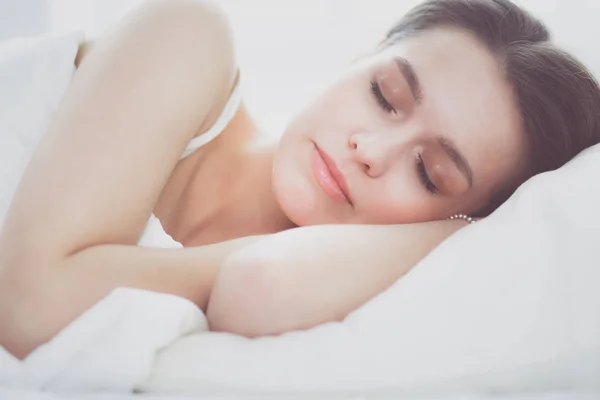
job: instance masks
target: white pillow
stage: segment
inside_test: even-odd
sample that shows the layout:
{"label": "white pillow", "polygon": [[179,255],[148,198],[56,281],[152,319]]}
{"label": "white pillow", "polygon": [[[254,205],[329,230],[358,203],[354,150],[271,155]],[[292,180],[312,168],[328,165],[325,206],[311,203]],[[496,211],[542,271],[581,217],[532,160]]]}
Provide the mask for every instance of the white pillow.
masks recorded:
{"label": "white pillow", "polygon": [[588,389],[600,389],[600,211],[600,145],[585,151],[560,170],[535,177],[526,183],[492,216],[460,231],[441,245],[408,274],[389,289],[353,313],[342,323],[331,323],[307,331],[251,340],[227,334],[201,333],[182,338],[159,354],[151,376],[137,388],[144,391],[207,394],[222,393],[295,394],[302,393],[384,395],[486,391],[537,390],[572,387]]}
{"label": "white pillow", "polygon": [[74,60],[77,53],[79,43],[83,40],[83,33],[75,32],[61,35],[46,35],[34,38],[17,38],[0,43],[0,225],[2,224],[10,203],[19,181],[40,139],[46,131],[50,121],[71,80],[74,70]]}

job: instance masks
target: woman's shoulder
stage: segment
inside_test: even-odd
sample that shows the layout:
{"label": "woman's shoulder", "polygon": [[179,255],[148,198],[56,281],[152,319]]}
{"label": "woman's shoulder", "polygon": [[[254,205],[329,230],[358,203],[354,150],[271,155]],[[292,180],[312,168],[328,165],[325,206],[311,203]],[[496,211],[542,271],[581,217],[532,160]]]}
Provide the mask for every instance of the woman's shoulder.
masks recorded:
{"label": "woman's shoulder", "polygon": [[[198,52],[211,51],[208,55],[220,54],[231,61],[235,61],[231,23],[226,13],[215,1],[201,0],[151,0],[145,2],[134,9],[117,23],[122,24],[130,24],[134,21],[153,28],[145,32],[159,31],[164,32],[164,36],[172,40],[177,39],[172,45],[176,46],[178,41],[185,39],[193,41],[196,45]],[[94,47],[96,39],[90,38],[80,43],[75,63],[76,67],[80,65]],[[176,31],[187,31],[182,35],[178,35]],[[232,79],[235,74],[235,68],[232,69]],[[233,67],[236,62],[232,62]]]}
{"label": "woman's shoulder", "polygon": [[[137,7],[122,19],[119,24],[133,24],[145,26],[140,31],[149,36],[151,40],[169,40],[172,46],[176,46],[182,49],[181,56],[177,59],[164,60],[174,64],[180,63],[187,64],[189,47],[193,47],[199,56],[205,58],[207,63],[214,67],[196,71],[198,82],[205,80],[198,74],[207,73],[218,73],[218,80],[226,83],[219,85],[221,90],[213,96],[212,106],[205,115],[205,119],[194,136],[198,136],[207,131],[217,122],[230,101],[232,96],[237,97],[236,90],[238,82],[238,69],[234,48],[232,28],[228,17],[224,10],[214,1],[200,0],[150,0]],[[90,39],[82,42],[79,46],[75,61],[76,69],[81,65],[96,46],[96,39]],[[126,41],[127,37],[114,39]],[[157,31],[162,34],[157,36]],[[194,74],[192,70],[190,77]]]}

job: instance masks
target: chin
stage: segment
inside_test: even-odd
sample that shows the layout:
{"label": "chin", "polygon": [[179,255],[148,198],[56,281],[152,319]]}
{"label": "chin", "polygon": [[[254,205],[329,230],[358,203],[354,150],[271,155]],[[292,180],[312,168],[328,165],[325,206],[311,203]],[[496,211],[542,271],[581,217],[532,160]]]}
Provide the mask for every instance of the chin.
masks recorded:
{"label": "chin", "polygon": [[326,209],[325,205],[320,203],[317,198],[308,196],[304,193],[288,191],[287,194],[277,199],[280,208],[289,220],[297,226],[306,226],[332,224],[339,224],[348,223],[344,219],[334,215],[334,212],[330,212]]}
{"label": "chin", "polygon": [[275,190],[275,196],[279,206],[287,218],[294,224],[298,226],[314,225],[314,211],[317,205],[314,200],[309,198],[305,193],[301,193],[301,191],[282,188],[279,193]]}
{"label": "chin", "polygon": [[272,177],[272,190],[276,201],[283,214],[295,225],[300,226],[348,223],[347,219],[348,215],[340,214],[341,210],[330,204],[327,199],[310,180],[295,171],[293,173],[283,174],[278,170]]}
{"label": "chin", "polygon": [[272,188],[275,199],[282,213],[294,224],[298,226],[313,225],[318,222],[314,221],[319,219],[318,215],[315,211],[320,209],[319,202],[313,187],[304,179],[298,179],[299,177],[294,174],[276,174],[273,175]]}

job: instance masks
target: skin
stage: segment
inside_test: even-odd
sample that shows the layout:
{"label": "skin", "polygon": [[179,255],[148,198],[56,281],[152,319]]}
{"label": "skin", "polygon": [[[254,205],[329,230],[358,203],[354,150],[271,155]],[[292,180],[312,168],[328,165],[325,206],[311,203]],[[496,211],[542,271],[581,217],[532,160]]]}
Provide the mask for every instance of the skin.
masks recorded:
{"label": "skin", "polygon": [[[455,211],[467,212],[483,204],[491,189],[516,172],[523,145],[510,91],[493,59],[471,35],[453,31],[428,33],[361,60],[346,71],[331,87],[291,123],[279,142],[267,142],[243,105],[222,135],[181,162],[177,160],[190,139],[205,132],[220,114],[236,79],[234,52],[225,16],[212,3],[196,0],[156,0],[147,2],[93,44],[83,47],[77,58],[78,69],[60,107],[22,179],[0,234],[0,344],[21,359],[118,286],[127,286],[177,295],[189,299],[206,311],[212,328],[252,336],[283,332],[341,318],[398,279],[447,237],[465,225],[460,221],[402,223],[444,218]],[[310,165],[312,142],[327,150],[345,175],[352,193],[353,206],[331,200],[314,181]],[[152,211],[160,218],[167,232],[187,248],[180,250],[140,248],[136,244]],[[431,138],[445,134],[467,158],[473,172],[473,186],[467,191],[465,180]],[[423,87],[421,104],[411,103],[405,84],[389,59],[400,54],[413,64]],[[399,114],[385,114],[369,92],[369,77],[376,76]],[[421,187],[415,171],[415,155],[421,152],[428,171],[441,193],[433,195]],[[367,225],[386,221],[387,226]]]}
{"label": "skin", "polygon": [[[214,143],[199,151],[190,163],[203,166],[190,173],[176,178],[187,191],[187,197],[175,196],[159,205],[179,212],[161,218],[174,237],[189,245],[205,244],[233,238],[233,234],[259,234],[280,231],[296,225],[343,224],[400,224],[444,219],[456,213],[472,214],[486,205],[494,190],[517,177],[527,149],[511,87],[505,80],[496,60],[474,36],[461,30],[445,28],[431,30],[364,57],[344,71],[332,85],[292,121],[278,142],[266,143],[246,109],[242,108],[230,126]],[[351,202],[339,202],[328,196],[315,178],[311,163],[315,145],[328,154],[345,177],[351,196]],[[419,93],[415,98],[396,61],[399,57],[411,64],[420,84]],[[467,162],[470,176],[459,169],[441,143],[451,143]],[[394,110],[383,110],[371,90],[371,80],[377,81],[386,100]],[[431,184],[424,183],[417,167],[420,156]],[[248,215],[260,217],[249,220]]]}
{"label": "skin", "polygon": [[[455,213],[473,213],[486,204],[494,188],[514,177],[525,154],[524,138],[511,87],[506,82],[496,61],[485,47],[471,34],[458,30],[445,28],[427,31],[361,60],[350,68],[323,94],[292,122],[283,137],[276,153],[273,184],[277,199],[287,215],[299,225],[339,223],[399,224],[444,219]],[[312,142],[329,154],[346,177],[353,205],[332,202],[315,183],[309,171],[308,155],[312,150]],[[441,136],[453,144],[468,163],[472,172],[472,185],[436,139]],[[412,65],[421,87],[421,94],[415,100],[403,75],[394,60],[400,56]],[[380,107],[369,89],[371,79],[377,80],[386,99],[395,110],[389,113]],[[434,194],[430,193],[419,177],[416,166],[419,153],[422,157],[425,169],[436,189]]]}

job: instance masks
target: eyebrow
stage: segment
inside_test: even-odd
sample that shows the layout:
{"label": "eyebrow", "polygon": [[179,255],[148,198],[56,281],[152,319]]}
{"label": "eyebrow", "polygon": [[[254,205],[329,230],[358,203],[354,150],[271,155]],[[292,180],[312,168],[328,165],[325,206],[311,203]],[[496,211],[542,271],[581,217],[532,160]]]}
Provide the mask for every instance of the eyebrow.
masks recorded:
{"label": "eyebrow", "polygon": [[437,140],[440,146],[446,153],[450,158],[460,172],[464,175],[467,180],[470,188],[472,187],[473,179],[472,169],[466,159],[457,149],[454,145],[448,138],[442,137],[438,137]]}
{"label": "eyebrow", "polygon": [[394,60],[399,69],[401,73],[404,77],[408,84],[413,97],[416,103],[420,103],[422,96],[422,87],[416,74],[414,69],[408,60],[404,58],[400,57],[395,57]]}

